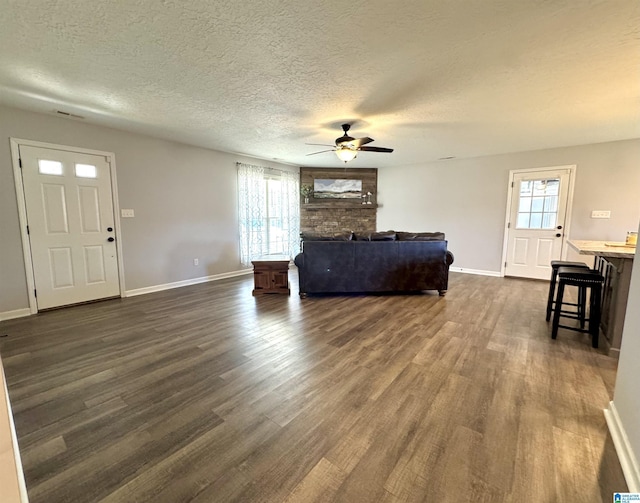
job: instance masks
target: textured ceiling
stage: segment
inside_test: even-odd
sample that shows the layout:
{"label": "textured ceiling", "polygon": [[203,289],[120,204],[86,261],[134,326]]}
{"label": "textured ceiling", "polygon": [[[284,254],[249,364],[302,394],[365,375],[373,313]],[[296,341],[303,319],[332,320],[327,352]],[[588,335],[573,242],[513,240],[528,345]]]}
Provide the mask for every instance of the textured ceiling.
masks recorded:
{"label": "textured ceiling", "polygon": [[224,0],[82,0],[0,0],[0,103],[48,113],[61,110],[83,116],[87,122],[158,136],[216,149],[307,166],[336,166],[340,164],[331,152],[308,157],[304,156],[319,149],[307,143],[330,143],[341,134],[340,123],[355,123],[350,134],[375,138],[374,146],[396,148],[393,154],[361,153],[351,166],[394,166],[434,160],[449,156],[466,157],[640,137],[640,4],[637,0],[607,1],[557,0],[454,0],[362,1],[254,0],[247,2]]}

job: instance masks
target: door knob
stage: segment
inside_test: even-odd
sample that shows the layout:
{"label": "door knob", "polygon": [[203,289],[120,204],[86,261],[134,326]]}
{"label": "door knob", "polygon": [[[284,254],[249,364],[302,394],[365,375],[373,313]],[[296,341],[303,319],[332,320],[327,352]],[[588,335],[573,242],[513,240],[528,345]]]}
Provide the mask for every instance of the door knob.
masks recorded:
{"label": "door knob", "polygon": [[554,236],[559,237],[563,236],[559,233],[558,233]]}
{"label": "door knob", "polygon": [[111,242],[115,241],[115,238],[111,237],[110,237],[106,240],[109,242]]}

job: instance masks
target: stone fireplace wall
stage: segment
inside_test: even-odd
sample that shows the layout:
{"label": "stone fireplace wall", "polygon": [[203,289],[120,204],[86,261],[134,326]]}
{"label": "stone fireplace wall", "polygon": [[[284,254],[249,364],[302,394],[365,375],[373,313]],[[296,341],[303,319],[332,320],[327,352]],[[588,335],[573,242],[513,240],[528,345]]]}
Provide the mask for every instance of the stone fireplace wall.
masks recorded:
{"label": "stone fireplace wall", "polygon": [[320,199],[311,197],[307,204],[301,195],[301,232],[311,232],[321,234],[332,234],[351,231],[358,233],[367,233],[376,231],[377,200],[377,168],[350,169],[338,168],[304,168],[300,168],[300,185],[313,185],[315,179],[353,179],[362,180],[362,193],[372,192],[371,204],[362,204],[363,199]]}

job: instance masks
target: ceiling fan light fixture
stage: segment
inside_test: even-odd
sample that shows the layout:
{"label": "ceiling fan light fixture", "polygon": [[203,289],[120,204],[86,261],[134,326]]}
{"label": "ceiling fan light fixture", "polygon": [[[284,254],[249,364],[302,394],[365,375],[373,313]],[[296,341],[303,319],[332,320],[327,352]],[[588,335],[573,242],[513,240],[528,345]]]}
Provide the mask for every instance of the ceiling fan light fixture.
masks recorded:
{"label": "ceiling fan light fixture", "polygon": [[[373,147],[368,145],[375,140],[369,137],[353,138],[347,134],[350,128],[350,124],[343,124],[342,127],[344,134],[335,140],[335,148],[311,153],[305,155],[314,155],[323,153],[329,151],[334,151],[339,159],[346,163],[357,157],[358,152],[362,151],[369,152],[378,152],[389,153],[393,152],[393,149],[380,147]],[[333,145],[317,144],[308,144],[311,145],[318,145],[322,146],[333,147]]]}
{"label": "ceiling fan light fixture", "polygon": [[342,161],[346,163],[354,159],[357,155],[357,151],[349,148],[345,148],[343,147],[341,148],[337,148],[335,151],[338,158]]}

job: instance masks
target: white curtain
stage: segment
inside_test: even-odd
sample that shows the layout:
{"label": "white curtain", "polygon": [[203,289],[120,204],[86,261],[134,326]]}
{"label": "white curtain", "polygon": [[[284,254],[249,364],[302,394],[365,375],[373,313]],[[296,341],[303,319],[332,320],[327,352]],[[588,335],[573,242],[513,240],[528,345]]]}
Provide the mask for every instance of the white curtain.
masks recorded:
{"label": "white curtain", "polygon": [[281,171],[280,175],[281,183],[281,201],[283,202],[280,215],[285,233],[285,252],[290,258],[294,258],[300,251],[300,194],[299,173],[285,171]]}
{"label": "white curtain", "polygon": [[[241,263],[246,266],[251,266],[251,261],[273,252],[270,248],[269,237],[269,231],[273,232],[273,222],[277,222],[277,230],[282,236],[283,243],[278,251],[292,258],[299,252],[299,228],[300,216],[299,175],[295,172],[272,170],[260,166],[241,163],[237,163],[238,175],[239,223],[240,249]],[[272,201],[268,201],[266,175],[267,170],[269,175],[280,180],[280,193]]]}

